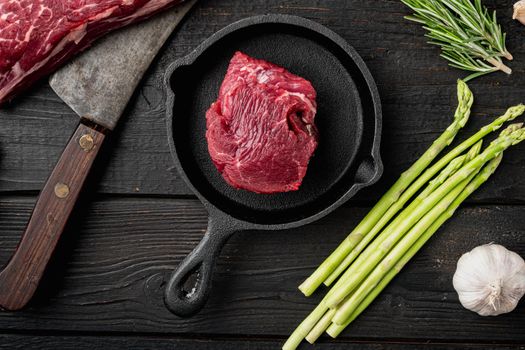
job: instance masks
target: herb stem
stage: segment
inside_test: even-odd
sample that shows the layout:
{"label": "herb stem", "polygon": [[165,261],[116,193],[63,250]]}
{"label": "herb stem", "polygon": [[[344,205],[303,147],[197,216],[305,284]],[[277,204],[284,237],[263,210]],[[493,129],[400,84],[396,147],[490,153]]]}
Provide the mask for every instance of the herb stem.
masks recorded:
{"label": "herb stem", "polygon": [[487,61],[493,65],[493,66],[499,70],[503,71],[505,73],[510,75],[512,72],[512,70],[501,61],[494,58],[488,58]]}
{"label": "herb stem", "polygon": [[400,0],[414,11],[413,15],[404,17],[409,20],[420,23],[427,32],[425,36],[430,39],[429,43],[439,46],[442,51],[441,56],[449,61],[450,66],[468,71],[477,72],[467,77],[470,79],[499,70],[511,75],[511,69],[501,62],[501,57],[512,61],[513,57],[506,47],[506,34],[502,32],[501,27],[498,23],[495,12],[489,13],[486,7],[481,4],[481,0]]}

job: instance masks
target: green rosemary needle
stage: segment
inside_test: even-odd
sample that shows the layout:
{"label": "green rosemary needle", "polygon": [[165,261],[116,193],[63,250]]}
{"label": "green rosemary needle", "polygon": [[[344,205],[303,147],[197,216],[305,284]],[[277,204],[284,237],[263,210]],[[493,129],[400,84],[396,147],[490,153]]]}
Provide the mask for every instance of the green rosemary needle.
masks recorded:
{"label": "green rosemary needle", "polygon": [[404,17],[410,20],[421,23],[427,31],[426,36],[430,39],[429,43],[440,46],[442,51],[441,56],[449,61],[450,66],[468,71],[475,72],[463,80],[467,81],[476,77],[482,75],[500,70],[511,75],[511,69],[502,62],[502,57],[512,60],[512,56],[506,48],[505,43],[506,36],[497,22],[495,10],[492,14],[481,4],[481,0],[400,0],[414,11],[414,15]]}

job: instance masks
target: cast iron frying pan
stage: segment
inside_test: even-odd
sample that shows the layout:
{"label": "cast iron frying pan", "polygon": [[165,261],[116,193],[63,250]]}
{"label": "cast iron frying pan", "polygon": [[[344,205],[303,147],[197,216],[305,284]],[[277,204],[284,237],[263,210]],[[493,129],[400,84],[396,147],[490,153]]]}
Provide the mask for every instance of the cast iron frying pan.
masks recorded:
{"label": "cast iron frying pan", "polygon": [[[264,15],[241,20],[217,32],[189,55],[173,63],[166,72],[168,138],[172,154],[179,174],[202,202],[209,213],[208,229],[203,239],[174,272],[166,288],[165,302],[169,310],[180,316],[188,316],[200,311],[209,295],[213,268],[223,245],[234,232],[250,230],[280,230],[300,226],[317,220],[331,212],[350,198],[359,190],[376,182],[382,173],[382,165],[379,154],[381,123],[381,110],[377,88],[365,64],[355,50],[340,37],[322,25],[299,17],[283,15]],[[207,150],[205,112],[216,98],[230,59],[237,49],[249,55],[275,63],[309,80],[317,91],[318,110],[315,121],[320,133],[319,146],[311,160],[304,181],[298,191],[268,195],[257,194],[232,188],[222,178],[213,164]]]}

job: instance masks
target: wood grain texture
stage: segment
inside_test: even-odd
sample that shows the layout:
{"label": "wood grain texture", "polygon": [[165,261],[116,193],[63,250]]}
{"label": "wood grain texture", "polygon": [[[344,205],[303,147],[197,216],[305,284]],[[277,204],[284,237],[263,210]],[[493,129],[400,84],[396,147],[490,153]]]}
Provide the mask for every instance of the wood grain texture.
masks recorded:
{"label": "wood grain texture", "polygon": [[[305,299],[296,287],[341,239],[365,212],[367,208],[345,207],[317,223],[306,227],[285,232],[254,232],[236,235],[224,249],[215,274],[213,293],[205,309],[194,318],[180,319],[167,312],[162,300],[164,282],[172,270],[199,241],[205,231],[206,215],[201,204],[193,200],[106,199],[98,199],[84,209],[72,222],[35,302],[22,312],[0,314],[0,330],[32,331],[135,332],[158,334],[195,334],[205,337],[249,335],[263,337],[285,337],[320,299],[321,293]],[[521,206],[484,206],[463,208],[427,245],[359,319],[341,335],[342,339],[351,340],[385,339],[416,342],[433,341],[525,344],[525,303],[521,303],[513,313],[493,318],[479,316],[462,308],[451,284],[457,259],[465,252],[480,244],[495,242],[525,256],[525,217]],[[30,212],[32,200],[14,197],[0,200],[0,227],[5,228],[0,240],[0,261],[5,261],[16,244],[20,230]]]}
{"label": "wood grain texture", "polygon": [[[130,102],[123,119],[102,150],[86,190],[57,248],[57,252],[30,307],[22,312],[0,312],[0,349],[165,349],[275,349],[320,299],[321,293],[305,299],[297,290],[297,286],[324,258],[369,209],[355,206],[373,202],[405,167],[409,166],[449,123],[455,104],[455,80],[465,74],[449,67],[438,57],[439,49],[427,45],[421,27],[402,19],[409,11],[397,0],[286,0],[201,0],[160,52]],[[175,59],[183,56],[216,31],[238,19],[265,13],[282,13],[302,16],[322,23],[345,38],[362,55],[378,84],[384,111],[382,153],[386,172],[380,183],[358,195],[354,201],[316,224],[285,232],[259,232],[236,235],[225,248],[216,272],[212,297],[203,312],[191,319],[179,319],[168,312],[162,301],[165,280],[178,263],[197,245],[206,228],[206,212],[174,172],[167,144],[162,80],[165,68]],[[316,349],[419,349],[429,341],[446,344],[426,345],[430,349],[520,349],[525,343],[525,305],[522,301],[514,313],[494,318],[483,318],[461,308],[451,284],[457,258],[479,244],[495,241],[525,257],[525,207],[517,205],[525,201],[525,154],[521,145],[507,152],[499,171],[429,243],[359,319],[334,342],[323,337]],[[18,242],[39,192],[78,122],[76,115],[54,94],[44,81],[0,111],[0,265],[8,261]],[[508,32],[508,49],[514,54],[513,75],[493,74],[471,83],[476,97],[472,117],[460,138],[464,138],[510,105],[524,101],[525,28],[510,19],[513,0],[487,0],[483,2],[496,10],[504,30]]]}
{"label": "wood grain texture", "polygon": [[[188,53],[211,34],[228,24],[248,16],[267,13],[281,13],[303,16],[326,25],[347,40],[364,58],[377,82],[383,103],[384,119],[382,154],[385,164],[385,174],[381,182],[358,196],[358,200],[369,200],[377,198],[402,170],[411,164],[449,123],[455,104],[455,80],[465,74],[449,67],[438,55],[438,49],[427,45],[421,27],[402,19],[409,11],[400,1],[388,0],[366,1],[357,0],[341,1],[326,0],[278,1],[200,0],[196,7],[167,43],[143,80],[128,107],[123,121],[111,137],[103,159],[99,162],[95,190],[101,193],[133,193],[163,195],[187,195],[191,193],[174,172],[166,138],[162,81],[164,70],[171,61]],[[36,191],[40,189],[76,122],[76,115],[57,98],[46,83],[43,82],[0,112],[0,191]],[[516,59],[510,64],[516,73],[508,77],[503,74],[494,74],[475,81],[471,85],[476,97],[472,118],[461,137],[465,137],[510,105],[524,101],[525,89],[523,70],[519,63],[525,60],[525,32],[520,24],[510,19],[512,1],[494,0],[486,3],[497,10],[502,26],[508,33],[508,47]],[[476,201],[490,202],[523,201],[525,197],[525,178],[511,175],[525,172],[524,151],[521,147],[510,151],[496,178],[472,198]]]}
{"label": "wood grain texture", "polygon": [[93,163],[105,137],[103,133],[95,130],[81,123],[67,144],[59,160],[41,192],[38,198],[30,219],[15,252],[4,269],[0,271],[0,308],[11,310],[18,310],[27,304],[35,292],[74,207]]}
{"label": "wood grain texture", "polygon": [[[282,344],[281,340],[253,339],[220,339],[214,340],[198,338],[181,339],[177,338],[141,337],[106,337],[102,338],[93,336],[32,336],[10,335],[0,335],[0,350],[54,350],[58,349],[65,350],[118,350],[122,349],[133,350],[227,350],[235,349],[240,350],[272,350],[279,349]],[[414,350],[418,349],[439,350],[457,350],[461,349],[468,350],[474,349],[491,350],[524,350],[525,346],[512,345],[456,344],[436,344],[428,343],[424,344],[396,343],[380,342],[376,343],[362,342],[349,342],[345,341],[331,342],[321,341],[315,345],[315,349],[328,350]],[[309,346],[304,346],[300,348],[305,350]]]}

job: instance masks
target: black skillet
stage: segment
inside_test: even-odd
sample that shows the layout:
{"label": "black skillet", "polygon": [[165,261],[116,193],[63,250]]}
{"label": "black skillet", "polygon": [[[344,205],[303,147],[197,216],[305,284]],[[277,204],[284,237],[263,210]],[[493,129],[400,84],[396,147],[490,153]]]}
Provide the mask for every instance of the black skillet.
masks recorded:
{"label": "black skillet", "polygon": [[[222,247],[233,233],[248,230],[282,230],[307,224],[319,219],[336,209],[361,189],[376,182],[382,173],[382,164],[379,153],[381,126],[381,107],[376,85],[364,62],[354,49],[339,36],[322,25],[299,17],[272,14],[248,18],[232,24],[213,35],[189,55],[171,64],[166,73],[168,134],[171,151],[179,174],[204,205],[209,214],[208,229],[203,239],[178,267],[171,277],[165,292],[165,305],[178,316],[190,316],[203,308],[210,291],[213,268]],[[237,50],[279,65],[309,80],[317,91],[318,110],[315,121],[320,133],[319,146],[310,162],[306,176],[298,191],[278,194],[264,195],[234,189],[226,183],[213,165],[207,150],[205,112],[216,98],[230,59]]]}

